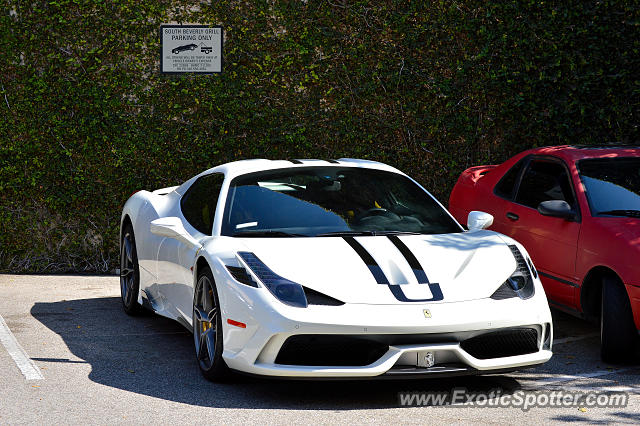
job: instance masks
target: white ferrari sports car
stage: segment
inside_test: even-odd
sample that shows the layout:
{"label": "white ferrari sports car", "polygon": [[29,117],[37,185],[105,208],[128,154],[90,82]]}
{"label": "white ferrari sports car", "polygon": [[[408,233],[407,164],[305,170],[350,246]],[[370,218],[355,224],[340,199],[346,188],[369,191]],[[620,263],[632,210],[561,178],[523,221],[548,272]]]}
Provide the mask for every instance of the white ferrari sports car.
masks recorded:
{"label": "white ferrari sports car", "polygon": [[376,377],[423,377],[503,372],[544,363],[551,358],[552,320],[543,288],[527,252],[517,241],[486,229],[494,218],[483,212],[470,212],[467,232],[432,195],[411,178],[391,166],[371,161],[350,159],[328,160],[275,160],[257,159],[229,163],[207,170],[179,186],[135,193],[125,204],[121,219],[121,293],[124,310],[133,315],[144,307],[179,322],[193,332],[196,359],[204,376],[211,380],[223,379],[230,370],[267,376],[333,378]]}

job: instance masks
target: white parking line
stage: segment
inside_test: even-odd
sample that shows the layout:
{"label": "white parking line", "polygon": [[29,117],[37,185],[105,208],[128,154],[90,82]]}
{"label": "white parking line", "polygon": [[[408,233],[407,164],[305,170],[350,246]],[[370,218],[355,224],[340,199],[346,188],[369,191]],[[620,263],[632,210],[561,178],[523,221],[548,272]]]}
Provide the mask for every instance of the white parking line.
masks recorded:
{"label": "white parking line", "polygon": [[546,385],[565,382],[582,379],[586,379],[600,377],[602,376],[620,373],[630,370],[635,368],[621,368],[623,369],[609,370],[603,370],[592,372],[573,375],[565,375],[543,378],[544,379],[535,380],[535,384],[541,384]]}
{"label": "white parking line", "polygon": [[44,379],[40,370],[36,364],[31,360],[14,336],[8,327],[1,315],[0,316],[0,341],[24,376],[26,380],[40,380]]}
{"label": "white parking line", "polygon": [[599,336],[601,334],[598,332],[593,332],[595,333],[590,333],[585,335],[572,337],[567,337],[559,339],[554,339],[553,345],[554,344],[561,344],[573,342]]}
{"label": "white parking line", "polygon": [[523,390],[531,391],[550,390],[556,390],[566,392],[575,392],[577,393],[582,392],[617,393],[622,392],[636,395],[640,395],[640,388],[630,386],[610,385],[581,385],[575,386],[563,384],[553,385],[548,384],[541,388],[537,387],[533,384],[529,384],[529,386],[525,386]]}

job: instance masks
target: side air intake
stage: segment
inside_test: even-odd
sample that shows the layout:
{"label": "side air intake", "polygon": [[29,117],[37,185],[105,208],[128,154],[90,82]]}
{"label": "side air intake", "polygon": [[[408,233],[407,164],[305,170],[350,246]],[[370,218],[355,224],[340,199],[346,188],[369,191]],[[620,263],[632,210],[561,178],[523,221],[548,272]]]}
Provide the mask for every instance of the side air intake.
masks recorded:
{"label": "side air intake", "polygon": [[245,269],[245,268],[241,267],[231,266],[227,265],[226,267],[236,281],[240,282],[240,283],[254,287],[258,287],[257,283],[252,279]]}
{"label": "side air intake", "polygon": [[341,301],[309,288],[303,286],[303,290],[305,294],[307,301],[309,305],[317,305],[336,306],[340,306],[345,304]]}

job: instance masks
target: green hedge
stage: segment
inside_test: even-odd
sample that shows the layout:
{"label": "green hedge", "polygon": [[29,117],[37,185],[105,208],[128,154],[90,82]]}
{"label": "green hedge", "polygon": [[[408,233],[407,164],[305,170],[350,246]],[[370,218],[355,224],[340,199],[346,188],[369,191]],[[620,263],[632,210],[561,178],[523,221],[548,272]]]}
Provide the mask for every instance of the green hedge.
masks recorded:
{"label": "green hedge", "polygon": [[[177,184],[203,169],[227,161],[244,158],[314,158],[361,157],[388,162],[413,175],[445,202],[458,174],[470,165],[500,162],[516,152],[534,146],[565,143],[638,142],[640,100],[640,13],[637,1],[392,1],[264,1],[72,0],[44,1],[0,0],[0,272],[111,271],[116,267],[120,208],[133,191]],[[169,77],[159,74],[159,26],[164,23],[220,24],[225,28],[224,71],[222,75]]]}

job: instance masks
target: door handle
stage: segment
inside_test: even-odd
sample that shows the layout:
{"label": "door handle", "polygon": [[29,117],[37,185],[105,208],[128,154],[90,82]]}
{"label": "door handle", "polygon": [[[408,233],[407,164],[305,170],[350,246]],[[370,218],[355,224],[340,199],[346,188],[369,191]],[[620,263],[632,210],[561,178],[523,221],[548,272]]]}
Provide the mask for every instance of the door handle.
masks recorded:
{"label": "door handle", "polygon": [[520,217],[516,214],[511,212],[507,212],[509,213],[506,213],[506,217],[511,220],[513,221],[517,221],[519,218]]}

